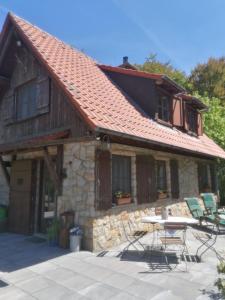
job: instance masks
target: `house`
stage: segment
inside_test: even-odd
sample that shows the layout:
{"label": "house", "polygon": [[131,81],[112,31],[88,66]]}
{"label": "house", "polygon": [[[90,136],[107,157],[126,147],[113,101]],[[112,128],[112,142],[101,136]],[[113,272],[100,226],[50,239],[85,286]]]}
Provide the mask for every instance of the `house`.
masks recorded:
{"label": "house", "polygon": [[[187,196],[197,196],[204,191],[217,192],[216,171],[216,158],[225,158],[225,152],[203,133],[202,115],[208,108],[198,99],[187,94],[185,90],[169,78],[163,75],[141,72],[129,67],[128,58],[124,62],[126,66],[115,67],[100,65],[89,57],[26,21],[12,14],[8,14],[0,38],[0,173],[0,202],[9,205],[9,231],[26,234],[45,232],[50,219],[66,211],[74,210],[75,214],[75,222],[81,225],[84,230],[84,248],[91,250],[105,249],[122,241],[123,235],[121,220],[129,218],[138,223],[141,217],[154,213],[154,207],[162,205],[169,207],[175,215],[188,214],[188,210],[183,200]],[[115,195],[123,197],[118,199]]]}

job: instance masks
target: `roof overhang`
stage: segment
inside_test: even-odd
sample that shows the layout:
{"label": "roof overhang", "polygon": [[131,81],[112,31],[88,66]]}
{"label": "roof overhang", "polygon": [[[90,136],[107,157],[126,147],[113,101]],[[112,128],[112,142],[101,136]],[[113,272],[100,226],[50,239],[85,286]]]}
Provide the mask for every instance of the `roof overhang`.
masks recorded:
{"label": "roof overhang", "polygon": [[163,84],[163,83],[174,88],[177,94],[178,93],[185,92],[186,90],[175,82],[175,81],[168,77],[168,76],[161,74],[150,73],[137,70],[127,69],[120,67],[114,67],[106,65],[98,64],[99,68],[103,70],[104,71],[109,71],[122,74],[139,77],[153,79],[154,81],[155,79],[157,84]]}

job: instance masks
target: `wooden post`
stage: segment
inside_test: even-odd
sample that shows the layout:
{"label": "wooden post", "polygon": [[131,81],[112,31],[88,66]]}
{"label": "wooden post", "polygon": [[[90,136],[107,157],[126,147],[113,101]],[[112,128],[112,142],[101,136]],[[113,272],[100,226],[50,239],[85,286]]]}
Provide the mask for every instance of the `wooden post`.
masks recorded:
{"label": "wooden post", "polygon": [[44,159],[51,178],[55,187],[55,190],[58,192],[60,185],[60,181],[54,165],[46,147],[44,149]]}
{"label": "wooden post", "polygon": [[6,180],[8,186],[10,186],[10,176],[8,172],[7,168],[4,161],[3,160],[1,154],[0,157],[0,163],[2,168],[3,174]]}

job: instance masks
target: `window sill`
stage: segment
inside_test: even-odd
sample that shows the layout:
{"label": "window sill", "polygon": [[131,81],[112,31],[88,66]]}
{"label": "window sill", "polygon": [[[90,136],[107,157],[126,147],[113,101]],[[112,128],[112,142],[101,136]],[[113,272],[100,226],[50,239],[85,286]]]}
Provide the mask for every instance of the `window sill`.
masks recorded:
{"label": "window sill", "polygon": [[173,127],[171,123],[160,119],[156,119],[157,122],[162,125],[172,128]]}
{"label": "window sill", "polygon": [[41,116],[49,113],[49,110],[48,112],[40,113],[34,115],[30,117],[21,119],[16,119],[12,120],[9,122],[6,121],[6,126],[15,125],[13,124],[18,124],[33,120],[34,119]]}

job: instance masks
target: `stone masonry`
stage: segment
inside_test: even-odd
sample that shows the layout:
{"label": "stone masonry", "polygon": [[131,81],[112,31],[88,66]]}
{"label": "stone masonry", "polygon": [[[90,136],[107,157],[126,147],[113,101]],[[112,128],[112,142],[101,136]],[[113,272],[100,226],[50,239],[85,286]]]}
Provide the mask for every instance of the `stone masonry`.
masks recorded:
{"label": "stone masonry", "polygon": [[[97,142],[89,142],[65,144],[64,149],[63,171],[64,175],[62,195],[58,197],[57,205],[58,215],[64,211],[73,210],[75,213],[75,223],[80,225],[84,231],[83,242],[83,247],[88,250],[95,251],[106,249],[119,244],[125,240],[124,228],[129,232],[130,228],[127,221],[129,218],[135,228],[143,229],[145,227],[151,230],[151,225],[145,225],[140,222],[142,217],[155,214],[155,207],[160,206],[165,206],[171,209],[173,215],[179,215],[190,216],[189,211],[183,199],[190,196],[199,196],[197,172],[197,162],[199,159],[185,156],[166,153],[129,146],[113,144],[111,146],[111,152],[114,154],[126,155],[131,156],[132,168],[131,180],[132,186],[132,197],[133,203],[129,205],[117,206],[105,211],[97,211],[95,208],[95,149],[101,145]],[[168,198],[156,201],[155,203],[138,205],[136,194],[136,155],[141,153],[146,154],[153,155],[155,159],[162,159],[166,161],[167,173]],[[170,175],[169,162],[171,158],[179,160],[179,179],[180,199],[172,199],[170,188]],[[8,187],[4,181],[4,177],[0,175],[0,189],[1,203],[8,204]],[[29,152],[31,153],[18,154],[16,159],[32,159],[42,156],[41,152]],[[51,154],[55,154],[54,146],[48,150]]]}

